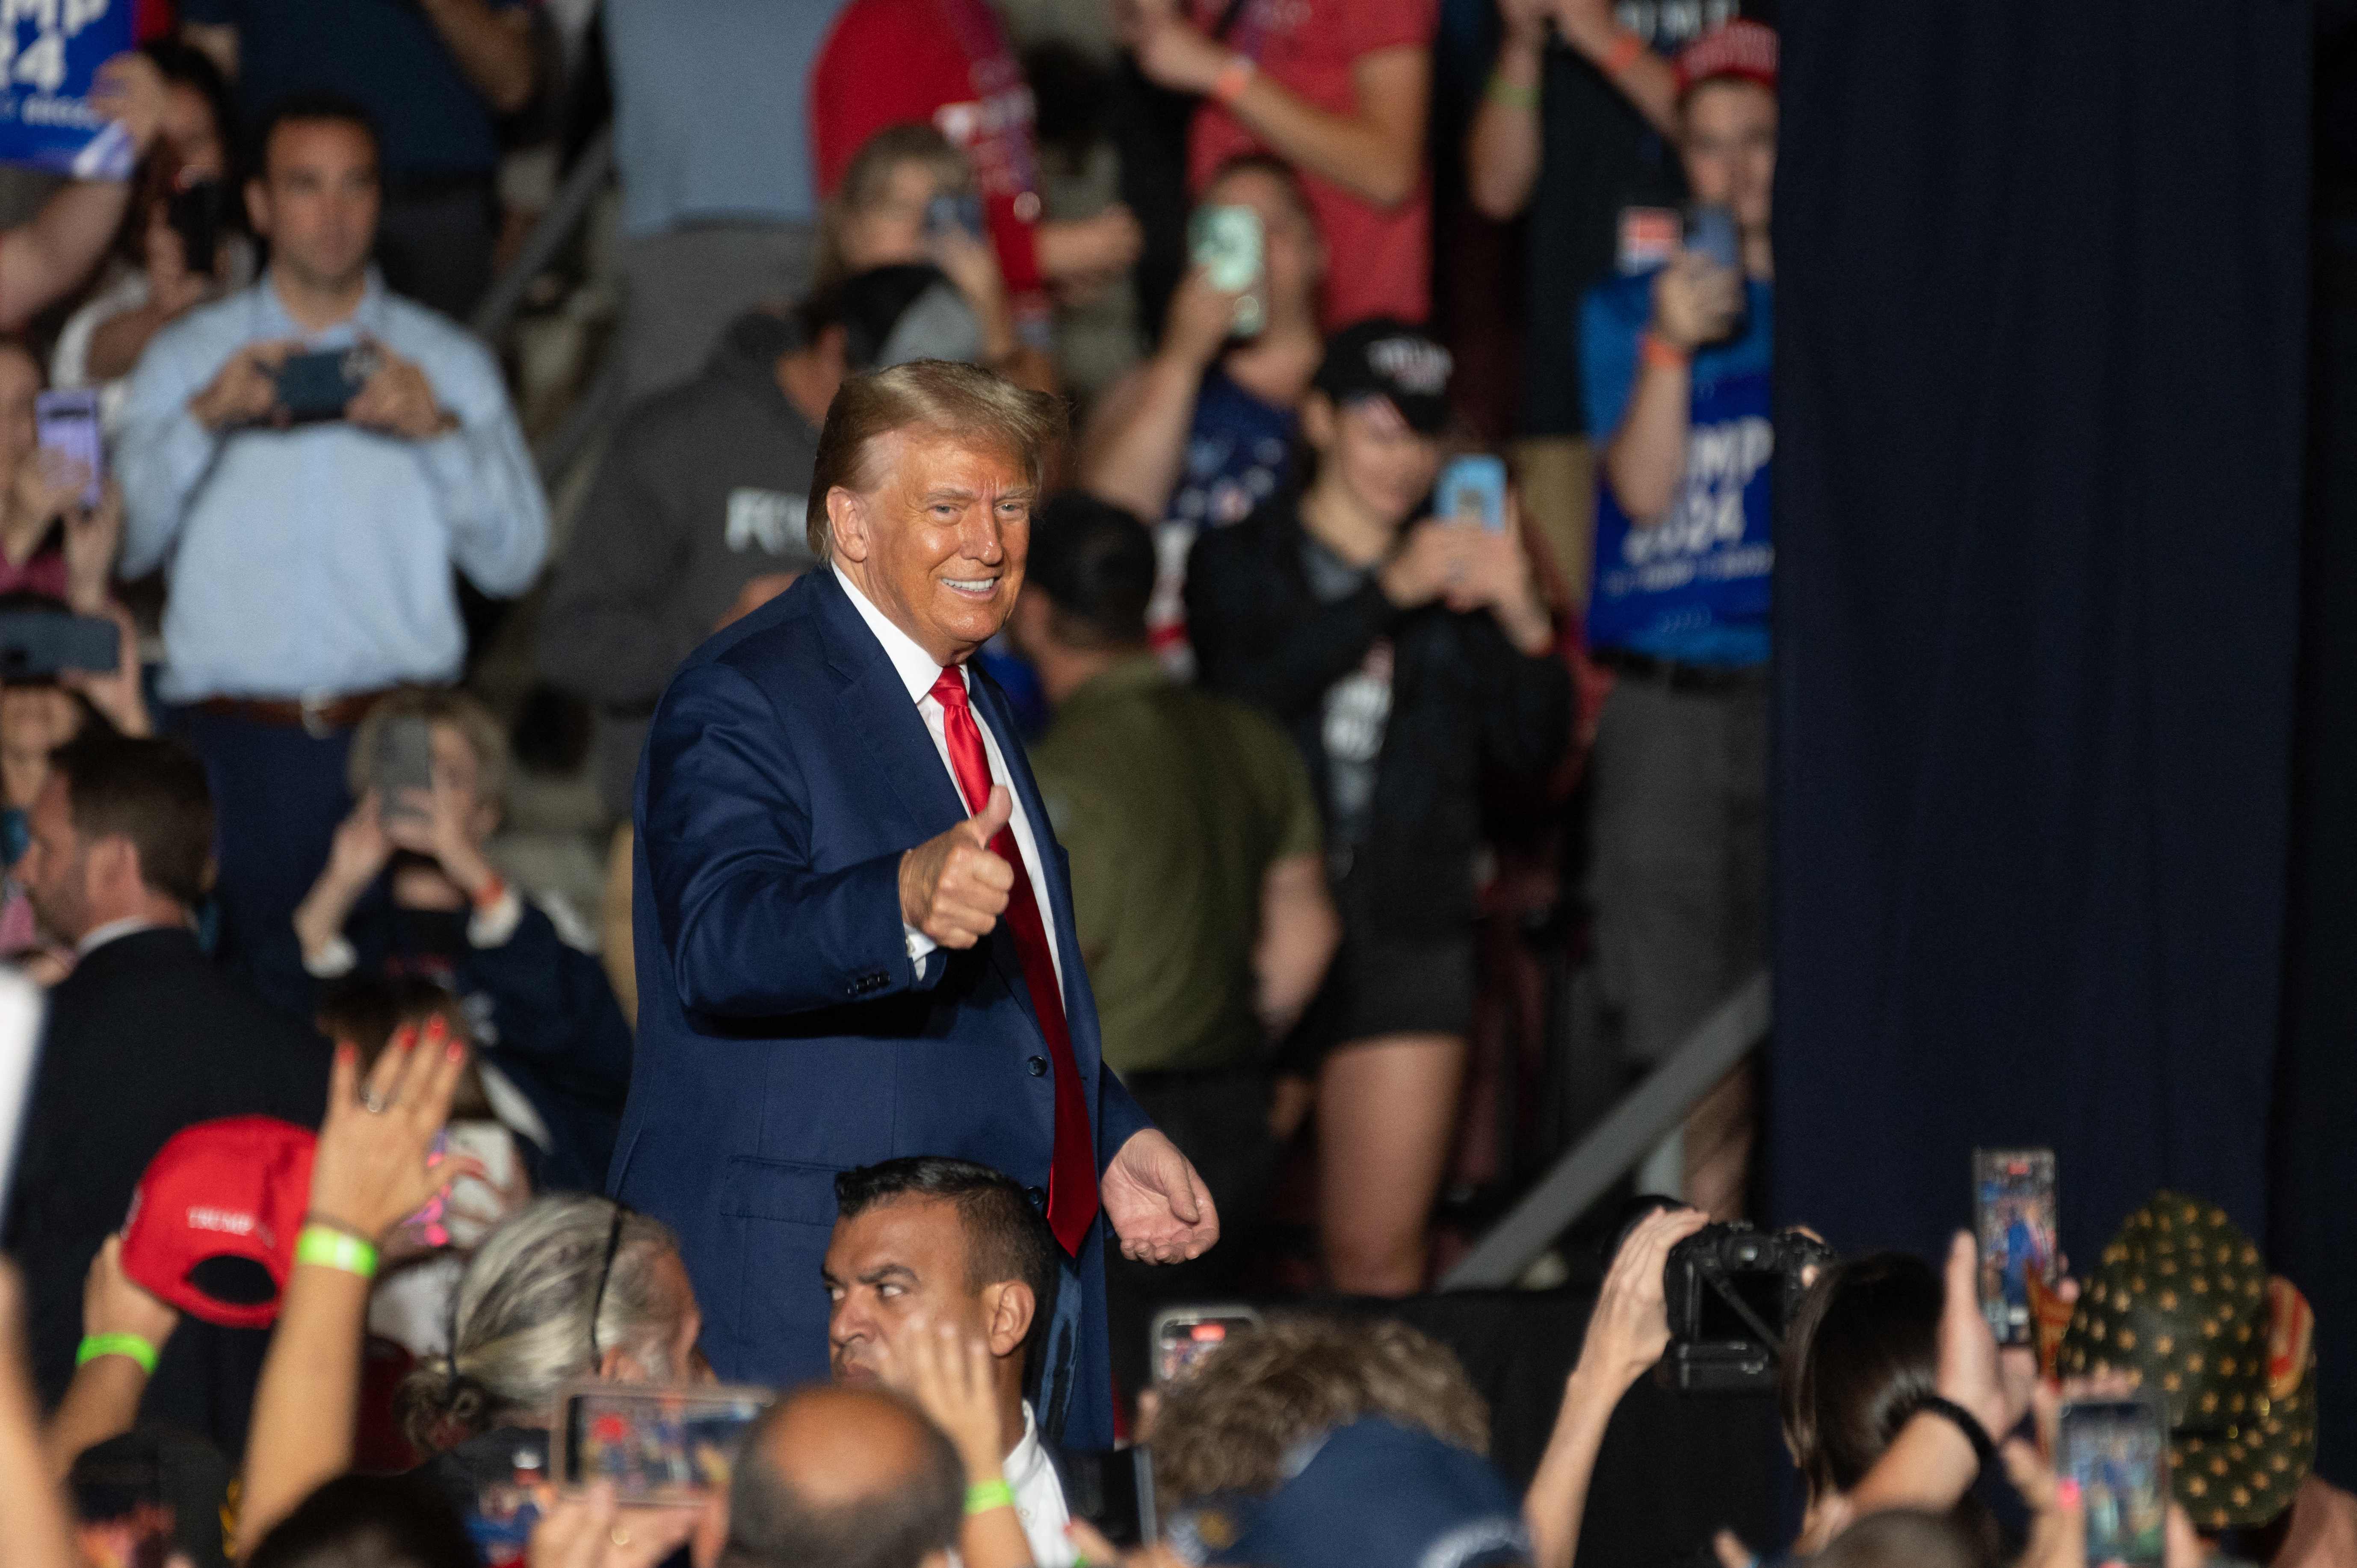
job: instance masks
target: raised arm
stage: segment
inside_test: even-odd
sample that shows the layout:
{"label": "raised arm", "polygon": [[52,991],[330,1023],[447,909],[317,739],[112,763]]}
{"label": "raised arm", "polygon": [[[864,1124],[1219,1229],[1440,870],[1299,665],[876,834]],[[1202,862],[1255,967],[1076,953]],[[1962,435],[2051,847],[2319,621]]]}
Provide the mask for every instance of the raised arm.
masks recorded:
{"label": "raised arm", "polygon": [[1346,114],[1314,106],[1182,16],[1177,0],[1133,0],[1125,34],[1142,71],[1157,84],[1176,91],[1219,96],[1230,113],[1284,159],[1378,206],[1394,207],[1411,199],[1423,184],[1426,123],[1431,75],[1430,51],[1423,38],[1371,48],[1352,61],[1353,106]]}
{"label": "raised arm", "polygon": [[[130,185],[123,179],[77,180],[53,194],[31,220],[0,235],[0,328],[13,330],[83,282],[118,231],[129,200]],[[161,120],[165,93],[163,77],[152,60],[135,51],[114,57],[101,67],[91,95],[91,107],[105,119],[120,123],[129,135],[135,161],[150,146]]]}
{"label": "raised arm", "polygon": [[1525,1498],[1524,1512],[1533,1544],[1533,1568],[1571,1568],[1590,1479],[1611,1415],[1629,1389],[1661,1359],[1669,1342],[1663,1277],[1669,1250],[1706,1225],[1709,1217],[1696,1208],[1662,1208],[1651,1213],[1631,1229],[1614,1259],[1591,1313],[1579,1358],[1569,1376],[1555,1426]]}
{"label": "raised arm", "polygon": [[1498,0],[1502,33],[1497,58],[1467,138],[1467,169],[1471,202],[1485,216],[1502,221],[1517,215],[1528,200],[1540,171],[1543,143],[1540,116],[1548,15],[1547,0]]}
{"label": "raised arm", "polygon": [[429,1145],[445,1123],[467,1054],[437,1017],[422,1032],[404,1026],[371,1070],[365,1099],[361,1091],[357,1051],[347,1043],[336,1047],[328,1108],[315,1158],[305,1226],[260,1377],[242,1477],[241,1541],[247,1554],[317,1487],[346,1471],[351,1462],[367,1305],[379,1245],[401,1220],[426,1204],[473,1162],[455,1159],[429,1165]]}
{"label": "raised arm", "polygon": [[46,1439],[52,1473],[62,1480],[82,1451],[132,1428],[156,1358],[177,1326],[178,1313],[130,1280],[122,1268],[120,1234],[109,1237],[94,1257],[85,1281],[82,1340],[75,1375],[50,1422]]}
{"label": "raised arm", "polygon": [[533,93],[535,70],[528,12],[521,6],[494,10],[481,0],[421,0],[423,10],[467,79],[498,113],[511,114],[523,108]]}
{"label": "raised arm", "polygon": [[1161,345],[1152,357],[1125,374],[1103,398],[1083,435],[1079,466],[1082,488],[1128,509],[1149,525],[1164,518],[1179,478],[1202,377],[1227,338],[1239,294],[1216,289],[1200,267],[1190,269],[1174,294]]}
{"label": "raised arm", "polygon": [[[1633,385],[1625,395],[1624,412],[1601,454],[1601,463],[1622,510],[1640,527],[1663,521],[1676,500],[1686,465],[1692,390],[1692,356],[1698,348],[1725,337],[1743,306],[1743,283],[1739,274],[1693,252],[1682,252],[1654,278],[1652,317],[1639,342]],[[1598,415],[1598,403],[1591,399],[1591,416]]]}
{"label": "raised arm", "polygon": [[0,1258],[0,1563],[14,1568],[76,1568],[80,1561],[65,1497],[50,1473],[39,1425],[39,1402],[34,1387],[25,1347],[25,1290],[14,1263]]}

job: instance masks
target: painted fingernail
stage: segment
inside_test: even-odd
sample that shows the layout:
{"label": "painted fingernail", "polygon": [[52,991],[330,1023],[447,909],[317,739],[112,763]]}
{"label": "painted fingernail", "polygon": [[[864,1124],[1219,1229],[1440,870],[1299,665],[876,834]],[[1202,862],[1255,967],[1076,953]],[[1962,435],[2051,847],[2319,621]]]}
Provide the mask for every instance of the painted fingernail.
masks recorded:
{"label": "painted fingernail", "polygon": [[2056,1496],[2058,1506],[2068,1509],[2075,1509],[2081,1505],[2081,1484],[2075,1477],[2064,1477],[2057,1481]]}
{"label": "painted fingernail", "polygon": [[462,1058],[465,1053],[465,1046],[462,1040],[454,1036],[448,1043],[446,1053],[448,1059],[455,1062]]}
{"label": "painted fingernail", "polygon": [[437,1014],[430,1019],[426,1026],[425,1037],[432,1041],[440,1041],[447,1032],[445,1019]]}

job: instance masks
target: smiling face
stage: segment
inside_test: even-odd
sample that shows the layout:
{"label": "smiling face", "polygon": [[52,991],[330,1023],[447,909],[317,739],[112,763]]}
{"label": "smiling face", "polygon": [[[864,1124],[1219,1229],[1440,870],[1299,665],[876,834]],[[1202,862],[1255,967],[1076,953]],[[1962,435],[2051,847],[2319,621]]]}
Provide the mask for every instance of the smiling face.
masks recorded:
{"label": "smiling face", "polygon": [[1037,485],[1019,456],[956,434],[918,428],[892,431],[876,438],[861,465],[864,489],[837,486],[826,497],[834,554],[845,574],[883,614],[943,666],[963,661],[996,632],[1012,611],[1022,585]]}

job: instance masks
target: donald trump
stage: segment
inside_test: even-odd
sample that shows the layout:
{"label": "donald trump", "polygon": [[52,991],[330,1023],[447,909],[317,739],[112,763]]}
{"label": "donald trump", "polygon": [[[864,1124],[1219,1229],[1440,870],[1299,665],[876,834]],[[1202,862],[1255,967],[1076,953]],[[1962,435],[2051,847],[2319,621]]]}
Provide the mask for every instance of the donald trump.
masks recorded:
{"label": "donald trump", "polygon": [[1023,581],[1031,511],[1063,419],[1054,401],[964,364],[920,360],[846,381],[832,404],[819,445],[808,511],[809,542],[823,567],[704,645],[678,671],[657,708],[637,780],[634,925],[641,1004],[638,1053],[610,1184],[619,1197],[676,1229],[706,1317],[705,1349],[723,1377],[780,1385],[826,1375],[828,1298],[820,1280],[839,1172],[911,1154],[952,1155],[996,1167],[1024,1185],[1054,1231],[1068,1265],[1046,1345],[1037,1405],[1048,1434],[1072,1447],[1110,1446],[1112,1411],[1102,1255],[1108,1229],[1125,1255],[1158,1262],[1195,1257],[1218,1239],[1218,1218],[1200,1176],[1100,1062],[1097,1016],[1073,926],[1068,871],[1000,691],[967,661],[1010,615]]}

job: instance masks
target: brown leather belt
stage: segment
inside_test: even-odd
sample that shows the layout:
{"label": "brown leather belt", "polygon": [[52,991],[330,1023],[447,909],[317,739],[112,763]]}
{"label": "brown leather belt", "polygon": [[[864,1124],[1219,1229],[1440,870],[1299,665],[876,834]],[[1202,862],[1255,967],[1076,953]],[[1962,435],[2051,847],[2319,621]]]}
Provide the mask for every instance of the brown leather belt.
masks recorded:
{"label": "brown leather belt", "polygon": [[392,693],[388,689],[319,698],[286,699],[220,696],[205,699],[196,704],[201,712],[277,727],[298,728],[318,739],[357,725],[377,703]]}

